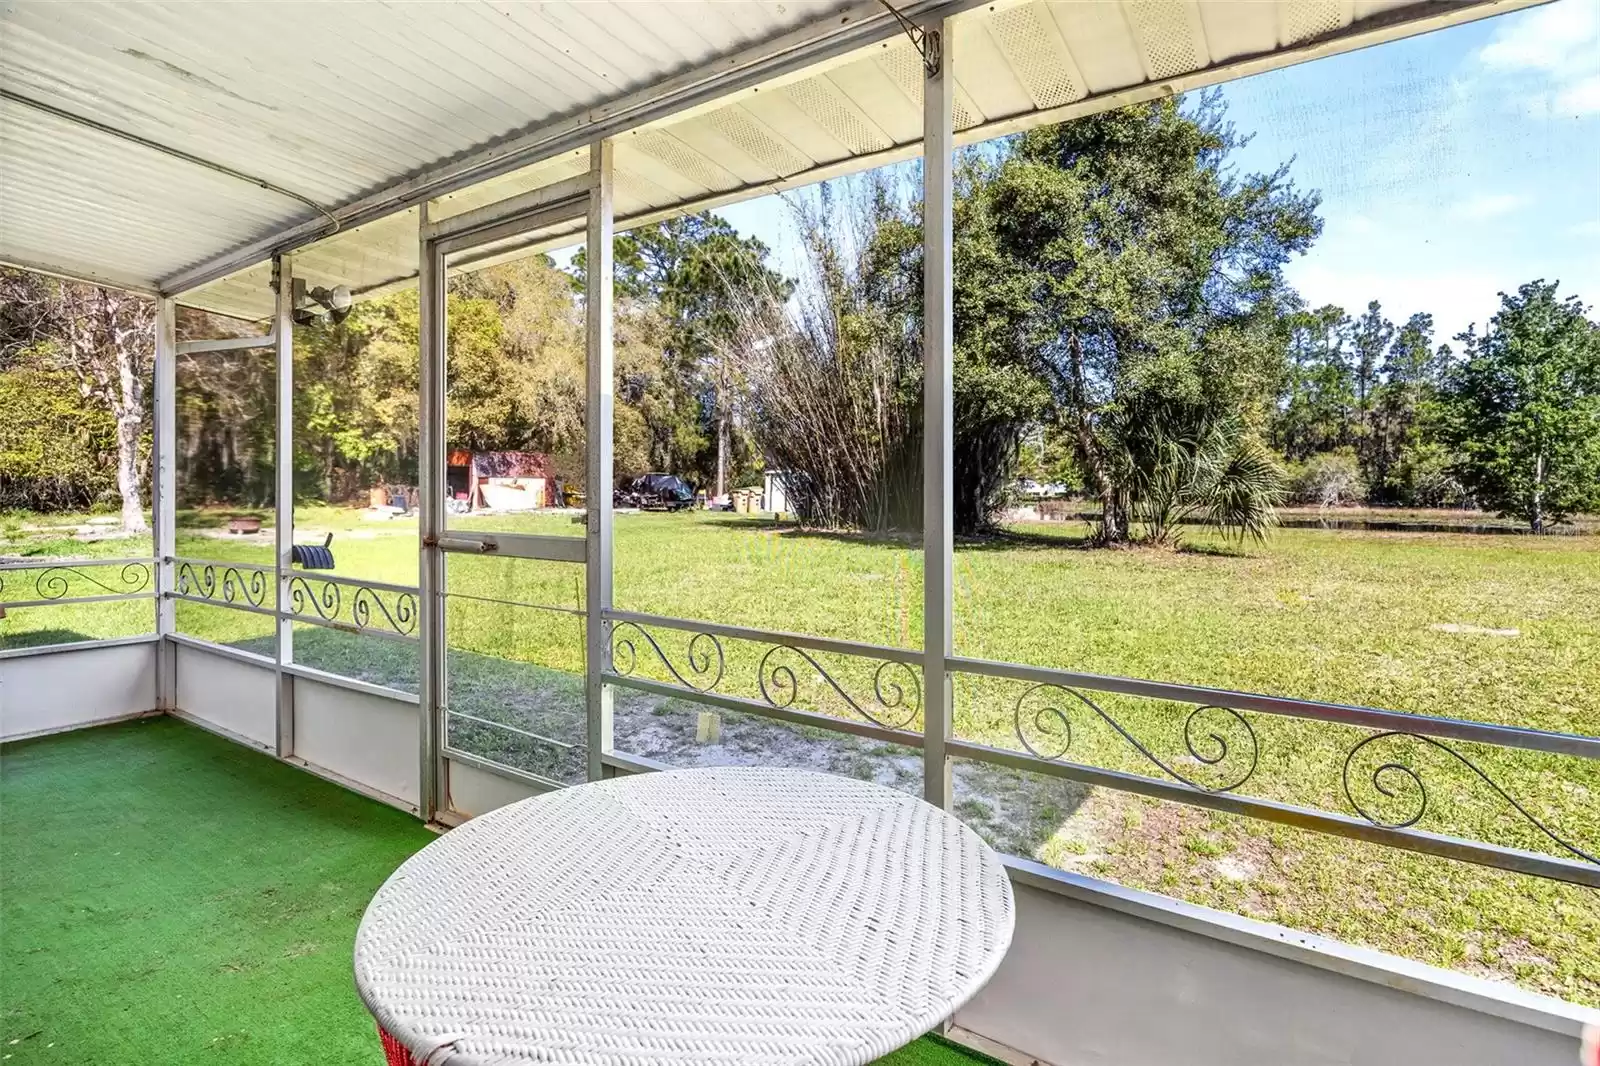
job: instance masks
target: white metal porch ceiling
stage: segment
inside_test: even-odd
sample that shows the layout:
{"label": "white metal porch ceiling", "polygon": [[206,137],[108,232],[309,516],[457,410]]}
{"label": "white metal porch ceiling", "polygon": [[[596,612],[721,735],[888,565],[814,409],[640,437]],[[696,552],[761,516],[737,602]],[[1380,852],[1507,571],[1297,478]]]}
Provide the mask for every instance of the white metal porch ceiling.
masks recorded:
{"label": "white metal porch ceiling", "polygon": [[[218,275],[315,236],[328,222],[307,200],[353,224],[299,252],[295,272],[313,282],[370,291],[416,274],[416,202],[443,187],[435,215],[468,209],[579,172],[587,133],[614,134],[618,226],[786,188],[916,154],[921,132],[921,64],[914,47],[880,5],[835,1],[644,3],[613,0],[526,5],[480,0],[445,5],[202,3],[0,4],[0,260],[153,290],[210,282],[184,301],[249,318],[270,310],[264,266]],[[1010,0],[989,4],[917,0],[897,6],[917,17],[961,12],[951,43],[960,139],[974,140],[1527,5],[1530,0]],[[133,135],[277,185],[275,192],[114,136],[110,130]]]}

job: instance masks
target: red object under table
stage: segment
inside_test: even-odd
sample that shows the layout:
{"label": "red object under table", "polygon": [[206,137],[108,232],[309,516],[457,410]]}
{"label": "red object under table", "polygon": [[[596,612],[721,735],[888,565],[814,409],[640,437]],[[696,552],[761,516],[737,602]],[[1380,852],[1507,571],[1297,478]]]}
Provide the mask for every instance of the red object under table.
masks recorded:
{"label": "red object under table", "polygon": [[397,1040],[379,1026],[378,1031],[388,1066],[420,1066],[411,1058],[407,1049]]}

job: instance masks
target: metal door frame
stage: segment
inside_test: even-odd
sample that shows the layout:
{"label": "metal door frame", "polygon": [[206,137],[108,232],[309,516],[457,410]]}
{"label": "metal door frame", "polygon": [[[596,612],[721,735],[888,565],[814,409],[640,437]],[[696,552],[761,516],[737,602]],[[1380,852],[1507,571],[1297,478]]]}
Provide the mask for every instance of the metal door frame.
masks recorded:
{"label": "metal door frame", "polygon": [[[608,650],[606,612],[612,605],[612,439],[613,409],[612,289],[613,187],[610,142],[598,140],[590,146],[590,167],[584,174],[433,222],[426,203],[419,215],[419,269],[421,382],[419,590],[421,648],[420,735],[420,814],[430,822],[449,807],[446,713],[446,667],[444,553],[455,552],[576,563],[585,566],[585,704],[587,720],[587,777],[593,781],[603,776],[603,757],[613,749],[610,692],[601,679]],[[585,294],[586,358],[585,451],[586,534],[583,538],[446,529],[444,499],[446,454],[446,256],[555,225],[585,219],[587,285]]]}

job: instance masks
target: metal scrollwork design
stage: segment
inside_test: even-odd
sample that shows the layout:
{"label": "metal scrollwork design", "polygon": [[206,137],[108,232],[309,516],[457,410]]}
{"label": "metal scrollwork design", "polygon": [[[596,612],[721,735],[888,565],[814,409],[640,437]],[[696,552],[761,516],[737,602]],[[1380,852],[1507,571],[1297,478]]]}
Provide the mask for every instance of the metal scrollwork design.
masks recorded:
{"label": "metal scrollwork design", "polygon": [[388,628],[401,635],[410,635],[415,632],[417,621],[417,599],[412,593],[396,593],[392,611],[376,590],[362,585],[353,596],[351,614],[356,625],[364,629],[373,628],[371,624],[374,610],[381,615]]}
{"label": "metal scrollwork design", "polygon": [[339,585],[331,582],[322,582],[320,592],[313,589],[305,577],[295,577],[289,581],[289,593],[292,612],[298,614],[314,613],[324,620],[336,620],[341,611],[342,597]]}
{"label": "metal scrollwork design", "polygon": [[874,672],[873,689],[875,707],[870,709],[850,695],[814,656],[794,645],[780,644],[771,648],[763,655],[758,668],[758,680],[762,696],[772,707],[789,708],[798,696],[800,685],[794,669],[786,663],[772,663],[773,656],[790,652],[805,662],[854,712],[870,722],[889,729],[905,729],[913,723],[922,709],[921,675],[911,665],[899,660],[884,660]]}
{"label": "metal scrollwork design", "polygon": [[1407,793],[1413,798],[1402,817],[1388,818],[1373,811],[1356,799],[1351,781],[1352,769],[1360,753],[1370,745],[1389,740],[1415,741],[1444,753],[1469,770],[1520,815],[1523,819],[1560,848],[1591,863],[1600,864],[1600,858],[1561,836],[1531,812],[1472,761],[1452,747],[1432,737],[1401,731],[1384,731],[1365,738],[1352,747],[1344,760],[1342,779],[1345,795],[1353,810],[1369,823],[1383,828],[1404,829],[1414,826],[1425,816],[1429,803],[1428,791],[1420,773],[1405,763],[1391,760],[1382,762],[1372,768],[1369,778],[1372,789],[1382,796],[1392,800],[1402,800]]}
{"label": "metal scrollwork design", "polygon": [[[392,604],[385,601],[381,591],[367,586],[357,585],[349,601],[349,622],[344,621],[345,602],[342,583],[299,576],[294,576],[289,583],[290,612],[307,617],[313,616],[334,626],[364,630],[386,629],[402,636],[414,635],[417,626],[418,612],[416,596],[408,592],[395,592]],[[382,623],[374,627],[375,619]]]}
{"label": "metal scrollwork design", "polygon": [[181,562],[178,567],[176,587],[178,594],[231,603],[243,602],[256,607],[263,607],[271,584],[267,573],[261,570],[242,570],[233,566],[221,566],[220,571],[217,564],[199,564],[198,574],[194,563]]}
{"label": "metal scrollwork design", "polygon": [[[49,600],[64,599],[69,595],[72,577],[79,578],[111,595],[133,595],[148,587],[151,577],[151,566],[145,563],[130,562],[122,565],[116,580],[121,587],[114,586],[86,572],[93,564],[59,565],[49,566],[37,575],[34,582],[34,589],[39,598]],[[0,582],[0,592],[4,583]]]}
{"label": "metal scrollwork design", "polygon": [[[1253,776],[1259,761],[1259,744],[1250,722],[1238,710],[1214,705],[1196,706],[1184,720],[1183,739],[1188,753],[1195,761],[1223,772],[1221,781],[1207,783],[1181,772],[1149,748],[1091,698],[1078,690],[1059,684],[1044,682],[1032,685],[1019,696],[1014,709],[1014,731],[1025,748],[1038,758],[1054,761],[1063,758],[1071,748],[1074,735],[1070,710],[1050,702],[1033,707],[1029,720],[1029,697],[1047,688],[1071,697],[1107,724],[1144,759],[1174,779],[1201,792],[1222,793],[1236,790]],[[1237,759],[1238,769],[1229,772],[1230,759],[1242,749],[1234,747],[1225,731],[1236,733],[1235,740],[1242,739],[1247,758]]]}
{"label": "metal scrollwork design", "polygon": [[690,676],[686,677],[647,630],[632,621],[614,622],[611,634],[611,659],[613,671],[622,676],[630,676],[637,668],[638,649],[632,636],[618,636],[625,628],[634,631],[647,642],[657,658],[679,683],[695,691],[706,692],[714,690],[723,680],[726,669],[724,651],[720,640],[712,633],[696,632],[687,645],[686,666]]}

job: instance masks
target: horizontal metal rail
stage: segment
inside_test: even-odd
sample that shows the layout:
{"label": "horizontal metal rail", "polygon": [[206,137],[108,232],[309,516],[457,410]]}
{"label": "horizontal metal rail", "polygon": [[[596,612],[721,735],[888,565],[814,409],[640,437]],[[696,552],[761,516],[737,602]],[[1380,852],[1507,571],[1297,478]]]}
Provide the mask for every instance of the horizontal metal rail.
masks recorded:
{"label": "horizontal metal rail", "polygon": [[392,592],[419,596],[419,586],[389,583],[320,573],[316,571],[291,570],[284,573],[286,578],[304,580],[308,582],[325,582],[350,587]]}
{"label": "horizontal metal rail", "polygon": [[264,335],[230,338],[200,339],[180,341],[177,344],[177,353],[181,355],[195,355],[231,351],[273,348],[276,344],[276,337],[274,333]]}
{"label": "horizontal metal rail", "polygon": [[415,693],[326,671],[307,664],[290,662],[282,665],[282,672],[299,680],[343,689],[404,704],[412,710],[419,705],[419,696]]}
{"label": "horizontal metal rail", "polygon": [[0,601],[0,610],[17,610],[34,607],[150,599],[155,599],[158,595],[153,591],[143,592],[110,594],[75,597],[64,596],[57,598],[50,598],[16,601]]}
{"label": "horizontal metal rail", "polygon": [[972,759],[1017,770],[1109,788],[1379,844],[1592,887],[1600,889],[1600,865],[1402,827],[1378,825],[1359,818],[1230,793],[1208,792],[1178,783],[1060,760],[1050,760],[953,738],[945,743],[950,756]]}
{"label": "horizontal metal rail", "polygon": [[178,556],[167,556],[164,561],[179,565],[187,564],[191,566],[231,568],[239,570],[255,571],[270,574],[275,574],[277,569],[273,565]]}
{"label": "horizontal metal rail", "polygon": [[[284,604],[280,604],[287,619],[347,632],[411,642],[420,640],[416,635],[420,617],[418,589],[401,585],[339,577],[304,571],[287,571],[285,577]],[[346,589],[354,590],[348,601],[342,592]],[[389,593],[389,601],[385,601],[383,593]]]}
{"label": "horizontal metal rail", "polygon": [[298,624],[313,625],[354,635],[371,636],[397,642],[415,645],[421,643],[418,636],[379,627],[366,627],[333,619],[322,618],[315,615],[288,611],[282,613],[282,618]]}
{"label": "horizontal metal rail", "polygon": [[568,783],[497,762],[479,755],[446,745],[442,746],[441,752],[444,757],[510,780],[531,785],[544,790],[552,790],[568,787]]}
{"label": "horizontal metal rail", "polygon": [[583,609],[549,604],[540,604],[496,598],[451,591],[446,591],[444,595],[446,599],[458,599],[521,608],[525,608],[569,615],[582,619],[587,617]]}
{"label": "horizontal metal rail", "polygon": [[73,567],[90,567],[123,566],[133,564],[153,565],[158,561],[154,556],[106,558],[100,557],[89,557],[50,556],[22,559],[0,560],[0,572],[22,570],[48,569],[60,566]]}
{"label": "horizontal metal rail", "polygon": [[0,647],[0,660],[28,658],[32,657],[77,652],[83,652],[134,645],[158,643],[162,638],[154,632],[129,636],[81,640],[50,644],[28,645],[13,647]]}
{"label": "horizontal metal rail", "polygon": [[1036,684],[1114,693],[1205,706],[1331,722],[1367,728],[1489,744],[1600,760],[1600,738],[1362,707],[1298,700],[1180,684],[1140,680],[952,656],[946,660],[948,671],[1009,679]]}
{"label": "horizontal metal rail", "polygon": [[672,769],[672,765],[653,759],[614,751],[602,753],[601,762],[607,768],[629,774],[649,773]]}
{"label": "horizontal metal rail", "polygon": [[[915,653],[902,649],[614,610],[605,613],[611,674],[632,679],[640,667],[640,655],[652,656],[680,687],[704,694],[715,692],[727,677],[727,661],[723,638],[766,646],[754,673],[762,701],[741,701],[760,708],[798,714],[808,713],[792,710],[804,685],[819,684],[828,702],[840,702],[872,728],[907,734],[923,710],[920,664]],[[845,656],[877,663],[869,688],[864,691],[849,679],[842,679],[812,652]],[[676,660],[656,637],[656,628],[691,633],[685,655]],[[841,720],[829,715],[824,720]]]}
{"label": "horizontal metal rail", "polygon": [[489,555],[567,563],[584,563],[587,559],[587,539],[580,535],[524,534],[458,529],[449,530],[437,538],[436,545],[442,552],[464,554]]}
{"label": "horizontal metal rail", "polygon": [[581,174],[473,209],[435,220],[431,218],[422,226],[421,239],[445,241],[466,236],[480,242],[479,231],[511,220],[524,221],[530,215],[539,217],[531,221],[531,227],[583,219],[587,210],[589,194],[596,188],[593,176],[586,170]]}
{"label": "horizontal metal rail", "polygon": [[[0,610],[19,609],[80,603],[93,603],[155,598],[154,590],[145,591],[152,582],[156,561],[153,557],[93,558],[46,557],[38,559],[0,561]],[[20,600],[4,600],[9,575],[31,575],[34,597]],[[89,595],[70,595],[75,579],[106,591]],[[103,580],[85,571],[120,567],[117,577]]]}
{"label": "horizontal metal rail", "polygon": [[274,609],[260,606],[245,602],[231,601],[218,598],[211,598],[176,592],[171,592],[166,594],[171,599],[178,600],[260,615],[276,619],[282,613]]}
{"label": "horizontal metal rail", "polygon": [[648,627],[658,627],[725,637],[757,643],[785,646],[920,666],[923,654],[916,650],[779,631],[767,631],[738,626],[629,611],[609,609],[602,613],[606,621],[631,623]]}
{"label": "horizontal metal rail", "polygon": [[160,638],[174,644],[267,670],[274,670],[277,666],[272,656],[249,651],[232,645],[224,644],[182,633],[170,633]]}
{"label": "horizontal metal rail", "polygon": [[456,718],[499,729],[568,751],[580,750],[581,745],[560,741],[554,738],[539,734],[505,723],[476,716],[459,710],[446,708],[450,718]]}
{"label": "horizontal metal rail", "polygon": [[605,672],[602,676],[603,683],[670,698],[679,698],[728,710],[819,729],[848,734],[917,749],[924,745],[923,733],[887,728],[871,723],[773,705],[763,702]]}

